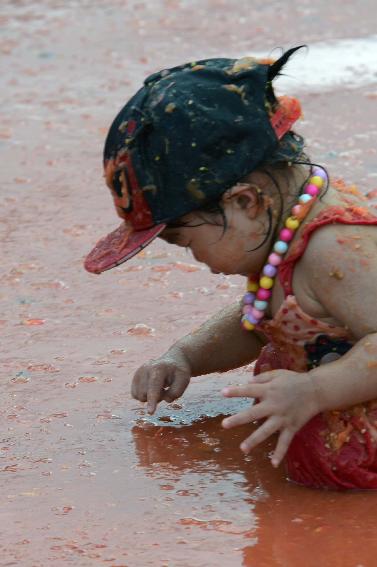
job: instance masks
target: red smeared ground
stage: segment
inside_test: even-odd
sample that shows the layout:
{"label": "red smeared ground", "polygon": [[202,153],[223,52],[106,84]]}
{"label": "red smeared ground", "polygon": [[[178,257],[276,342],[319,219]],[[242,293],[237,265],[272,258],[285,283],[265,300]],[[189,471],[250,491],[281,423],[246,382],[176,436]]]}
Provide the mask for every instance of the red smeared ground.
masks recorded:
{"label": "red smeared ground", "polygon": [[[283,469],[273,470],[267,457],[271,445],[259,449],[245,460],[238,448],[248,429],[226,432],[220,427],[221,415],[235,410],[239,402],[220,398],[223,385],[248,379],[245,371],[195,380],[182,400],[149,419],[129,394],[132,373],[146,359],[163,352],[174,339],[199,325],[207,316],[242,293],[243,280],[213,276],[183,252],[157,242],[126,265],[97,277],[84,272],[81,261],[98,238],[118,225],[111,198],[102,182],[101,157],[104,138],[113,116],[149,72],[196,57],[223,55],[227,43],[246,53],[275,47],[326,39],[364,36],[375,32],[368,2],[289,2],[283,11],[280,2],[251,2],[159,0],[153,3],[110,1],[92,3],[42,1],[37,4],[26,2],[2,2],[0,18],[4,30],[0,42],[2,70],[0,145],[1,158],[0,233],[2,250],[0,270],[1,394],[0,488],[1,492],[0,564],[40,567],[48,565],[109,565],[113,567],[202,566],[250,567],[331,565],[341,567],[374,566],[377,547],[375,536],[375,493],[341,494],[311,491],[286,483]],[[305,117],[299,130],[306,136],[312,159],[328,166],[332,174],[368,193],[376,190],[375,108],[375,87],[302,96]]]}

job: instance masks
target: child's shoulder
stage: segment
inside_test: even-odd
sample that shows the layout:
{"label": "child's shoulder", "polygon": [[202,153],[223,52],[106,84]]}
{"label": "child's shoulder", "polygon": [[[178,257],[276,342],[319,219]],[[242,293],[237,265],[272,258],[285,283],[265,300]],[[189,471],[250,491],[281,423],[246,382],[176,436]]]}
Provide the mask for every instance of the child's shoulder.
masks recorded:
{"label": "child's shoulder", "polygon": [[309,221],[311,235],[303,258],[306,263],[319,262],[323,265],[340,261],[343,256],[349,261],[353,258],[360,259],[364,252],[374,250],[374,255],[377,243],[377,211],[366,198],[352,186],[345,187],[332,186],[318,203]]}
{"label": "child's shoulder", "polygon": [[377,244],[377,210],[370,207],[367,199],[351,186],[347,187],[331,186],[326,194],[316,204],[303,228],[310,233],[303,256],[300,263],[308,278],[317,277],[340,279],[345,270],[354,272],[358,270],[357,266],[363,267],[370,262],[377,262],[376,248]]}
{"label": "child's shoulder", "polygon": [[367,217],[372,216],[377,217],[377,199],[368,198],[373,193],[367,194],[363,194],[356,186],[351,184],[347,185],[342,180],[334,180],[324,195],[318,199],[316,207],[314,211],[315,216],[325,210],[333,209],[335,207],[339,209],[340,214],[343,214],[346,219],[351,213],[362,222],[363,217]]}
{"label": "child's shoulder", "polygon": [[[353,196],[345,200],[335,192],[329,190],[329,194],[325,196],[315,217],[308,223],[319,223],[312,233],[300,262],[300,270],[301,282],[307,291],[323,308],[327,317],[333,317],[337,324],[346,325],[357,336],[363,336],[365,329],[371,329],[373,320],[376,314],[375,297],[375,282],[377,278],[377,215],[371,211],[363,199]],[[358,314],[355,321],[355,304],[358,304]],[[324,225],[318,222],[325,219]]]}

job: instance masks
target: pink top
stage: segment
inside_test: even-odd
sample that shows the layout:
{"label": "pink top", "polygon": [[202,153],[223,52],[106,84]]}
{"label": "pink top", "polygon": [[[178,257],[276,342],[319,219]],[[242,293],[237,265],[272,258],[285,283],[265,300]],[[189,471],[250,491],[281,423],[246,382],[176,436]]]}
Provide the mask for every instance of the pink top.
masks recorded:
{"label": "pink top", "polygon": [[321,359],[314,358],[313,363],[309,364],[308,358],[309,354],[308,349],[311,344],[315,345],[318,337],[324,336],[344,340],[351,344],[353,340],[343,327],[338,327],[325,323],[306,314],[299,305],[294,295],[288,295],[273,319],[264,321],[259,328],[270,342],[263,350],[258,359],[256,366],[256,373],[274,369],[283,368],[301,372],[307,371],[309,367],[317,366]]}
{"label": "pink top", "polygon": [[[278,275],[285,293],[285,298],[279,310],[272,319],[263,321],[259,327],[269,342],[262,350],[255,367],[255,374],[266,371],[283,368],[303,373],[321,364],[333,361],[345,354],[354,344],[355,340],[346,329],[325,323],[306,314],[299,305],[293,293],[292,280],[295,264],[301,258],[314,231],[327,224],[337,223],[355,225],[377,225],[377,216],[370,210],[355,201],[344,196],[345,207],[332,206],[320,212],[318,216],[308,223],[297,242],[293,243],[288,256],[279,267]],[[306,486],[339,489],[377,489],[377,400],[355,406],[344,411],[333,411],[320,414],[311,420],[296,434],[288,450],[286,462],[289,479]]]}
{"label": "pink top", "polygon": [[[342,354],[351,347],[354,341],[351,334],[343,327],[339,327],[325,323],[306,314],[298,304],[293,292],[292,285],[293,272],[297,261],[301,258],[313,232],[324,225],[337,223],[355,225],[367,224],[372,225],[377,225],[377,217],[365,207],[355,205],[350,199],[347,207],[332,206],[320,212],[318,216],[306,225],[298,241],[292,244],[288,255],[279,266],[278,276],[285,293],[285,300],[273,319],[263,320],[258,329],[271,341],[262,351],[256,365],[256,373],[270,369],[283,368],[302,372],[319,365],[321,361],[330,362],[329,353],[338,352]],[[323,342],[315,349],[319,337],[324,335],[334,340],[329,342],[329,350],[326,354]]]}

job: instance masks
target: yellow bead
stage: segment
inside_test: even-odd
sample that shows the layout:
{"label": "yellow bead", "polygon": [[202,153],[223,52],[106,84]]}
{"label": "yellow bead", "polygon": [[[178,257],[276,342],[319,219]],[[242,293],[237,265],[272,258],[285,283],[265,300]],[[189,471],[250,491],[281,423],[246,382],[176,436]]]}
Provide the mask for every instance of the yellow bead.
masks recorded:
{"label": "yellow bead", "polygon": [[244,329],[250,331],[254,330],[255,326],[255,325],[251,323],[246,319],[245,318],[242,322],[243,326]]}
{"label": "yellow bead", "polygon": [[260,280],[260,286],[265,289],[269,289],[273,287],[274,281],[273,279],[267,276],[263,276]]}
{"label": "yellow bead", "polygon": [[250,292],[254,292],[258,291],[259,286],[257,282],[248,282],[247,285],[247,291]]}
{"label": "yellow bead", "polygon": [[324,184],[324,180],[319,176],[314,176],[310,178],[309,183],[310,183],[314,185],[319,188],[322,188]]}
{"label": "yellow bead", "polygon": [[286,220],[285,224],[286,228],[293,230],[296,230],[299,226],[300,223],[299,220],[294,217],[288,217]]}

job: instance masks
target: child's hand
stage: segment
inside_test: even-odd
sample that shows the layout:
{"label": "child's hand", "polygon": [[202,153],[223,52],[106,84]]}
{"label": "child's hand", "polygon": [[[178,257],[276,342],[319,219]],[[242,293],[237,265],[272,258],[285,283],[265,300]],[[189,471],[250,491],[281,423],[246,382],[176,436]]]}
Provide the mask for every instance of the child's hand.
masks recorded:
{"label": "child's hand", "polygon": [[169,352],[157,359],[150,361],[139,368],[136,372],[133,379],[131,391],[133,397],[142,402],[147,402],[147,409],[150,414],[154,413],[159,402],[163,400],[170,402],[180,397],[186,389],[190,381],[191,374],[191,370],[189,362],[182,352],[177,349]]}
{"label": "child's hand", "polygon": [[258,403],[254,404],[248,409],[223,420],[222,424],[224,428],[230,428],[265,418],[264,423],[257,428],[241,445],[241,450],[247,454],[252,449],[265,440],[275,432],[280,431],[276,447],[271,459],[273,466],[277,467],[285,455],[292,439],[296,433],[307,421],[320,412],[316,391],[310,375],[306,373],[301,373],[285,370],[273,370],[253,377],[248,385],[226,387],[223,391],[223,395],[227,397],[249,397],[258,399]]}

